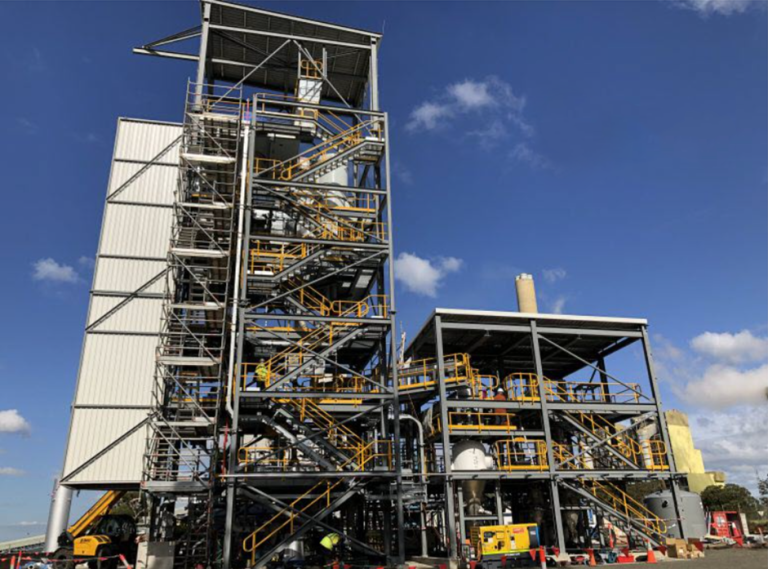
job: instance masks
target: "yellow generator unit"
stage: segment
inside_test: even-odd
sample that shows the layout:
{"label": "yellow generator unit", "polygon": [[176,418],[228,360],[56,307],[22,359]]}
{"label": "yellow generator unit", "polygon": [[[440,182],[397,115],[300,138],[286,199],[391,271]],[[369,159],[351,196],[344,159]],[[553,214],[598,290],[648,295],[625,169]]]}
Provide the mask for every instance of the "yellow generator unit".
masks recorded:
{"label": "yellow generator unit", "polygon": [[538,527],[535,523],[486,526],[471,527],[471,540],[476,550],[483,569],[493,569],[501,567],[502,556],[507,561],[506,567],[520,566],[519,560],[524,563],[532,560],[530,550],[539,548],[540,545]]}

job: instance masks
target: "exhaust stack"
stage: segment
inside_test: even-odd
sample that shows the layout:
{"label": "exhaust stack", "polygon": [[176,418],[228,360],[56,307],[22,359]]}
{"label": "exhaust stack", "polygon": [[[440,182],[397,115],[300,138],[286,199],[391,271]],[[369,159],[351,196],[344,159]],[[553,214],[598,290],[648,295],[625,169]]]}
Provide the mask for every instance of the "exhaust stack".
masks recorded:
{"label": "exhaust stack", "polygon": [[518,305],[518,311],[522,313],[538,313],[534,281],[532,274],[522,273],[515,278],[516,289]]}

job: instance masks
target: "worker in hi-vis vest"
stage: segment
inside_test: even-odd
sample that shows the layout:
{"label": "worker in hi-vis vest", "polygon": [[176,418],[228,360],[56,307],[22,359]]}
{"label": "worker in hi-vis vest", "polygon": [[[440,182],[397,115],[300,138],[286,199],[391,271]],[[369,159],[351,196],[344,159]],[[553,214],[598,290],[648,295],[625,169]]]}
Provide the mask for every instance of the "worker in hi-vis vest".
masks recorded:
{"label": "worker in hi-vis vest", "polygon": [[320,544],[323,549],[327,552],[329,562],[337,562],[339,559],[341,551],[342,538],[339,534],[334,532],[326,535],[321,539]]}
{"label": "worker in hi-vis vest", "polygon": [[255,374],[257,383],[260,388],[265,386],[267,381],[268,375],[269,373],[266,365],[262,358],[257,366]]}

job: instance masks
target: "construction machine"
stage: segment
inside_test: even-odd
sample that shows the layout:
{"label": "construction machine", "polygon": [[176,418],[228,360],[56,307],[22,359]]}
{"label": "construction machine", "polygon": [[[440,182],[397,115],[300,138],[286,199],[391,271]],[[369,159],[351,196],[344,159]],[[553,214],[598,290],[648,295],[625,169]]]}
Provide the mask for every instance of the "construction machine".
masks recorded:
{"label": "construction machine", "polygon": [[118,556],[123,555],[130,564],[134,563],[137,549],[136,538],[136,525],[133,517],[126,515],[109,513],[112,508],[124,495],[126,491],[108,491],[101,498],[58,538],[59,547],[53,554],[56,569],[73,569],[80,559],[86,560],[90,569],[114,569],[118,564]]}

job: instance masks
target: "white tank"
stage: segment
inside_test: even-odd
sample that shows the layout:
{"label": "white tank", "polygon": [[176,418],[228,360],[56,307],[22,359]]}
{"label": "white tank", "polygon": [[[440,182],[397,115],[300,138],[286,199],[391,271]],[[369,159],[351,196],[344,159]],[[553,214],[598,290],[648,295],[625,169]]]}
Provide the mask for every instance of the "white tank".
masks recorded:
{"label": "white tank", "polygon": [[484,445],[477,441],[469,440],[465,440],[454,444],[452,450],[452,469],[464,471],[478,471],[493,469],[493,459],[487,453]]}
{"label": "white tank", "polygon": [[[481,471],[493,469],[493,458],[487,454],[485,446],[478,441],[464,440],[453,445],[452,452],[452,469],[456,471]],[[462,484],[462,492],[468,515],[473,516],[480,515],[485,484],[485,480],[464,480]]]}

